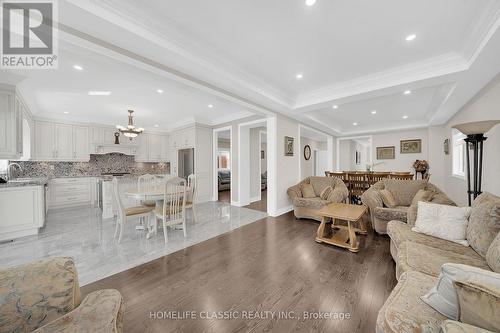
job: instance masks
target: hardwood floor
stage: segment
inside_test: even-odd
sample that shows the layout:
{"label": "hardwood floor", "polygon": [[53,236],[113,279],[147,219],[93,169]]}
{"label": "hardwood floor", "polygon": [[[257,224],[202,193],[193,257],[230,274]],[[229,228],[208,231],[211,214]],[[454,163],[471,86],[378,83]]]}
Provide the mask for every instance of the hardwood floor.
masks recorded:
{"label": "hardwood floor", "polygon": [[249,205],[243,207],[247,208],[252,209],[264,212],[267,212],[267,190],[263,190],[265,191],[261,191],[261,200],[252,203]]}
{"label": "hardwood floor", "polygon": [[[394,265],[389,252],[389,237],[375,235],[371,230],[367,236],[361,236],[360,251],[356,254],[339,248],[317,243],[313,240],[319,223],[308,220],[295,220],[291,212],[276,218],[269,217],[177,252],[88,285],[82,288],[83,294],[105,288],[114,288],[120,291],[125,301],[124,332],[280,332],[302,331],[329,332],[374,332],[377,313],[396,283]],[[204,319],[198,317],[204,313],[211,316],[213,311],[232,311],[227,315],[259,314],[251,311],[292,311],[298,319],[272,319],[270,314],[260,312],[261,318],[228,320]],[[303,311],[312,312],[332,312],[349,314],[351,319],[304,319]],[[177,315],[184,316],[184,311],[195,311],[196,319],[157,319],[166,315],[163,311],[177,311]]]}

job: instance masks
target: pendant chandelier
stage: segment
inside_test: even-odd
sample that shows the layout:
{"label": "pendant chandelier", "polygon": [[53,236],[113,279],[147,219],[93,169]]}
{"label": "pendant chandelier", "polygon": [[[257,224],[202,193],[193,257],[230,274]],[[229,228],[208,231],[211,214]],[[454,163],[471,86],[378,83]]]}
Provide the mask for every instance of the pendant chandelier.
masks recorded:
{"label": "pendant chandelier", "polygon": [[133,117],[132,115],[134,111],[132,110],[128,110],[129,115],[128,118],[128,125],[125,127],[120,125],[116,125],[116,127],[123,135],[127,137],[131,140],[136,137],[144,131],[144,128],[139,128],[134,126],[133,121]]}

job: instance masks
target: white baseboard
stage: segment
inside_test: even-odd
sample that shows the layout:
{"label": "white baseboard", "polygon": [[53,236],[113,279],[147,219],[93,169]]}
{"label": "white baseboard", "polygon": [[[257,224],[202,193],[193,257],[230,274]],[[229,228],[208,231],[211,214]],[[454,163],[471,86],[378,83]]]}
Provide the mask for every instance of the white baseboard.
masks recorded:
{"label": "white baseboard", "polygon": [[238,201],[231,201],[231,205],[234,206],[241,207],[244,205],[240,205],[242,204]]}
{"label": "white baseboard", "polygon": [[250,198],[250,203],[257,202],[255,201],[260,201],[261,199],[261,197],[259,196],[254,197]]}
{"label": "white baseboard", "polygon": [[279,209],[274,212],[269,213],[270,216],[275,217],[282,215],[289,212],[293,210],[293,206],[291,205],[284,207]]}

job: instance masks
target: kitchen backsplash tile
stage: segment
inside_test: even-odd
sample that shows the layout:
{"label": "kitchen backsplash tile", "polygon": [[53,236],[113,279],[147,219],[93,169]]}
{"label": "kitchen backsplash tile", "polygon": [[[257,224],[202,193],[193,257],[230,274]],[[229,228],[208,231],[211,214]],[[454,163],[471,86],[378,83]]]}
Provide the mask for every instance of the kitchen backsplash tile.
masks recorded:
{"label": "kitchen backsplash tile", "polygon": [[53,162],[31,161],[15,161],[22,166],[23,171],[21,173],[16,167],[15,172],[16,177],[47,177],[51,178],[56,177],[79,176],[98,176],[105,173],[129,173],[133,175],[139,175],[148,173],[153,174],[170,174],[170,163],[155,163],[135,162],[134,156],[125,155],[117,153],[109,153],[111,154],[98,155],[90,154],[90,162]]}

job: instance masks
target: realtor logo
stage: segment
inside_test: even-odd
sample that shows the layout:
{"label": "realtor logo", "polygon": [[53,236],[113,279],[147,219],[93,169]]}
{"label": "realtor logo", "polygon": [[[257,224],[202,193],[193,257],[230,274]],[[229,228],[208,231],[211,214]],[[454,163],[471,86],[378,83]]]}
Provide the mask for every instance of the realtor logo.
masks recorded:
{"label": "realtor logo", "polygon": [[28,2],[19,0],[3,0],[1,3],[1,22],[2,26],[1,41],[1,57],[0,68],[5,69],[57,69],[57,31],[56,27],[57,17],[56,18],[57,10],[55,2],[50,0],[41,0]]}

